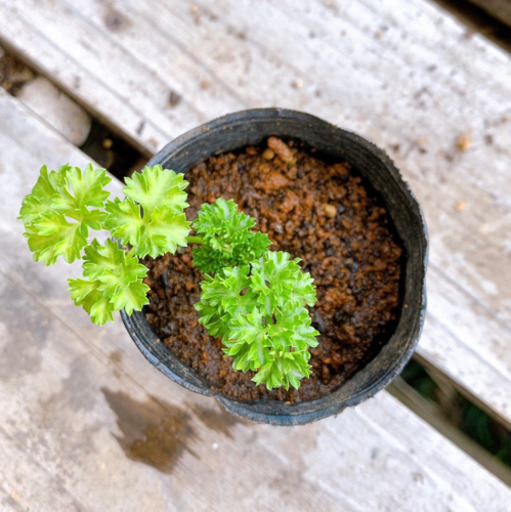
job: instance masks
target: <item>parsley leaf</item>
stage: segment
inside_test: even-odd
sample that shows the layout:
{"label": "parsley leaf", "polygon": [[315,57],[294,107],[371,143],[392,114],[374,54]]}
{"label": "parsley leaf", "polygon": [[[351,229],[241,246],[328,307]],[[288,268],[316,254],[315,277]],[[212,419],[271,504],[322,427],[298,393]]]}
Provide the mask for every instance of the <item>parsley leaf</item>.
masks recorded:
{"label": "parsley leaf", "polygon": [[183,208],[187,206],[186,199],[187,195],[183,191],[188,184],[183,178],[183,174],[177,174],[169,170],[163,170],[160,165],[150,168],[146,167],[141,173],[134,173],[132,178],[126,178],[127,186],[123,189],[127,197],[122,201],[116,198],[106,204],[107,217],[105,223],[110,232],[124,244],[131,244],[140,258],[149,255],[153,257],[169,252],[174,253],[179,245],[183,247],[187,245],[187,237],[190,231],[190,225],[183,212]]}
{"label": "parsley leaf", "polygon": [[133,173],[132,177],[127,177],[125,181],[127,185],[123,190],[126,197],[131,198],[143,208],[145,214],[150,215],[155,209],[164,205],[169,208],[181,212],[188,206],[187,200],[187,195],[184,189],[188,186],[188,182],[184,178],[184,174],[178,174],[171,170],[163,169],[161,165],[157,165],[153,167],[146,167],[140,172]]}
{"label": "parsley leaf", "polygon": [[281,386],[298,388],[300,379],[310,375],[309,348],[317,346],[317,332],[311,325],[311,319],[305,305],[312,306],[315,302],[315,292],[310,275],[301,271],[297,260],[291,260],[289,254],[282,252],[267,252],[261,258],[241,267],[225,268],[214,276],[207,276],[201,284],[202,291],[200,301],[195,306],[200,316],[200,323],[205,326],[210,334],[222,338],[225,354],[232,357],[234,369],[244,371],[252,370],[257,372],[253,380],[257,384],[265,384],[268,389]]}
{"label": "parsley leaf", "polygon": [[54,171],[48,171],[46,166],[41,168],[39,178],[32,190],[23,200],[19,216],[25,227],[24,235],[27,239],[36,261],[41,261],[47,265],[54,264],[60,255],[70,263],[80,258],[82,249],[86,246],[90,229],[101,230],[104,217],[103,206],[110,193],[103,188],[111,181],[104,169],[94,169],[90,163],[84,170],[67,164]]}
{"label": "parsley leaf", "polygon": [[140,310],[148,301],[146,295],[149,290],[148,286],[141,281],[147,275],[147,268],[140,263],[133,250],[128,253],[124,252],[113,240],[108,240],[102,246],[95,238],[92,243],[85,250],[83,269],[84,279],[69,279],[71,295],[76,305],[82,305],[95,323],[100,324],[112,319],[112,312],[125,309],[128,315],[135,310]]}
{"label": "parsley leaf", "polygon": [[193,223],[193,227],[204,243],[201,247],[193,248],[194,265],[204,273],[216,273],[225,267],[246,264],[260,257],[264,254],[271,243],[266,234],[251,231],[255,224],[254,218],[238,211],[238,206],[231,200],[227,201],[220,197],[214,204],[203,204],[199,210],[197,219]]}
{"label": "parsley leaf", "polygon": [[96,280],[77,278],[79,279],[69,279],[68,282],[70,286],[71,297],[77,306],[82,306],[85,311],[89,314],[94,324],[101,325],[109,321],[113,321],[113,314],[114,309],[110,300],[99,288],[101,283]]}

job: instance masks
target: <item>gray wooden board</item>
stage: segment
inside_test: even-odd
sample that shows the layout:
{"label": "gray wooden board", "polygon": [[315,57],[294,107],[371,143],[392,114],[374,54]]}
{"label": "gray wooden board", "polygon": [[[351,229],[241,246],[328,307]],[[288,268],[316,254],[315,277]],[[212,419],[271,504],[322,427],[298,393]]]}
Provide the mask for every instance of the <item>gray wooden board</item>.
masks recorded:
{"label": "gray wooden board", "polygon": [[[212,400],[186,391],[164,377],[143,358],[129,338],[119,319],[104,327],[93,326],[81,310],[72,305],[66,291],[66,280],[77,270],[62,263],[50,268],[32,261],[17,216],[22,197],[29,191],[43,162],[54,168],[64,162],[82,166],[88,158],[66,142],[15,100],[0,89],[0,287],[0,411],[0,510],[183,511],[295,510],[305,511],[330,510],[404,510],[429,511],[506,510],[511,496],[508,488],[384,391],[355,409],[314,424],[286,429],[254,424],[231,416]],[[112,183],[112,192],[119,192],[119,183]]]}
{"label": "gray wooden board", "polygon": [[[479,403],[511,427],[511,275],[510,269],[511,195],[511,94],[511,58],[480,36],[470,36],[454,18],[429,2],[385,0],[279,2],[238,0],[184,2],[66,1],[60,0],[15,2],[0,0],[0,39],[149,154],[180,133],[206,120],[244,107],[279,106],[307,111],[368,137],[389,152],[423,205],[431,237],[428,318],[418,352],[425,361],[446,374]],[[455,143],[460,134],[469,135],[472,145],[464,152]]]}

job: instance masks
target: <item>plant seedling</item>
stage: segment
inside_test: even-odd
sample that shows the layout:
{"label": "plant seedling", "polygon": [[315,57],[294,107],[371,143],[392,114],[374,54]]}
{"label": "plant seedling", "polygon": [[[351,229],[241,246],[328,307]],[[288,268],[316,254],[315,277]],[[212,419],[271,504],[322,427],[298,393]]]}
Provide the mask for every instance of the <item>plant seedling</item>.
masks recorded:
{"label": "plant seedling", "polygon": [[[307,306],[313,306],[316,300],[315,290],[311,276],[301,271],[298,259],[291,259],[289,253],[269,250],[270,241],[266,235],[252,230],[255,225],[254,219],[241,212],[233,201],[220,198],[213,204],[203,204],[192,224],[186,219],[187,183],[183,176],[160,166],[148,167],[126,179],[125,198],[109,200],[110,192],[105,188],[111,180],[104,169],[94,169],[90,163],[83,169],[66,165],[50,172],[45,165],[31,193],[24,198],[19,217],[24,225],[29,247],[35,260],[51,266],[60,256],[68,263],[82,259],[83,277],[69,280],[71,298],[89,314],[93,322],[100,325],[113,320],[113,312],[124,309],[128,315],[148,304],[147,293],[149,288],[143,281],[148,269],[138,260],[148,255],[154,258],[193,243],[193,263],[204,275],[200,300],[195,306],[202,324],[211,335],[222,338],[225,355],[232,357],[234,370],[256,371],[253,381],[270,389],[291,386],[298,388],[301,379],[310,375],[309,348],[317,346],[317,332],[312,326]],[[103,244],[89,235],[91,231],[106,231],[120,243],[108,238]]]}

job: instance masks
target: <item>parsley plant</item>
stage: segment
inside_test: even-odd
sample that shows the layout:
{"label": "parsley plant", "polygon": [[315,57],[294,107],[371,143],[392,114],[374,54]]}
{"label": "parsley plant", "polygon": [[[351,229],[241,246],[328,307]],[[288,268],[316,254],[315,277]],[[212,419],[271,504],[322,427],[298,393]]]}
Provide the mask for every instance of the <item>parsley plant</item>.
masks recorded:
{"label": "parsley plant", "polygon": [[[155,257],[193,243],[193,263],[204,275],[200,300],[195,306],[201,322],[211,335],[222,338],[225,355],[232,357],[234,370],[256,371],[253,381],[270,389],[280,387],[299,387],[301,379],[310,375],[309,348],[317,346],[317,332],[312,326],[307,306],[313,306],[316,299],[313,281],[309,274],[301,271],[297,259],[292,259],[288,253],[267,250],[271,242],[265,234],[252,231],[255,220],[240,211],[233,201],[220,198],[212,205],[206,203],[201,206],[196,220],[191,224],[186,219],[184,211],[187,206],[186,182],[183,175],[164,169],[159,165],[148,167],[126,179],[125,199],[108,200],[110,194],[105,188],[111,180],[103,169],[94,169],[90,163],[83,169],[66,165],[51,171],[44,166],[31,193],[24,198],[19,216],[25,227],[25,235],[35,260],[51,266],[60,256],[68,263],[82,259],[83,277],[69,280],[71,298],[89,314],[93,322],[100,325],[113,320],[113,312],[123,309],[129,314],[148,303],[147,294],[149,288],[143,281],[148,269],[138,260],[148,255]],[[110,239],[101,243],[88,232],[106,230],[125,247]]]}

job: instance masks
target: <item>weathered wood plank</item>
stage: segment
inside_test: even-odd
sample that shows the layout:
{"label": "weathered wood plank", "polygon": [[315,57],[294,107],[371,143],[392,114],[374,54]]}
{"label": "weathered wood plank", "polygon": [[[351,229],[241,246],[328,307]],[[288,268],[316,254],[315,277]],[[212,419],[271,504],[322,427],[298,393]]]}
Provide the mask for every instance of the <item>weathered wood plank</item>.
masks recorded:
{"label": "weathered wood plank", "polygon": [[[74,6],[63,2],[38,4],[42,11],[36,13],[37,4],[12,5],[8,3],[2,7],[5,24],[2,28],[3,42],[22,52],[24,56],[80,101],[85,103],[105,123],[122,132],[145,153],[149,154],[160,148],[172,138],[200,123],[206,118],[200,107],[212,109],[219,101],[226,105],[217,114],[244,108],[220,87],[207,70],[196,65],[187,53],[185,47],[180,47],[170,40],[158,40],[164,65],[154,67],[151,61],[148,66],[146,56],[154,53],[154,41],[158,34],[149,26],[142,27],[121,15],[123,8],[106,9],[101,5],[99,28]],[[130,28],[134,29],[130,39],[139,41],[136,46],[116,44],[111,37]],[[25,39],[24,49],[15,42],[19,35]],[[140,37],[143,33],[152,34],[150,38]],[[212,86],[204,88],[206,82]]]}
{"label": "weathered wood plank", "polygon": [[[71,490],[62,487],[62,481],[59,477],[37,462],[25,447],[22,435],[8,435],[0,426],[0,452],[4,460],[8,462],[10,467],[6,470],[3,466],[0,476],[0,508],[5,511],[25,511],[34,510],[34,504],[40,510],[67,510],[74,511],[83,510],[82,506],[73,495]],[[26,485],[27,480],[37,482],[37,485]],[[45,492],[41,492],[44,488]]]}
{"label": "weathered wood plank", "polygon": [[[509,344],[508,327],[492,315],[487,313],[484,305],[472,297],[467,296],[451,278],[431,265],[427,281],[428,291],[430,298],[428,305],[430,310],[426,322],[423,335],[428,343],[422,343],[418,353],[423,363],[440,371],[455,382],[470,382],[465,391],[468,397],[489,413],[495,415],[495,411],[499,412],[498,419],[510,425],[511,406],[508,369],[511,365],[509,358]],[[453,372],[453,361],[458,363]],[[495,357],[500,353],[502,358]],[[488,347],[494,349],[489,352]]]}
{"label": "weathered wood plank", "polygon": [[183,390],[166,379],[143,359],[118,321],[100,328],[91,325],[85,315],[68,299],[65,281],[74,271],[64,264],[49,268],[33,263],[22,236],[22,226],[15,219],[23,195],[29,191],[42,161],[53,167],[65,161],[82,166],[87,157],[68,144],[13,99],[0,91],[0,146],[2,156],[0,160],[0,275],[0,367],[2,424],[0,431],[0,484],[2,504],[14,510],[72,510],[211,510],[232,511],[257,506],[259,510],[411,510],[487,510],[505,510],[511,494],[500,482],[384,392],[358,408],[309,426],[282,429],[236,420],[210,400]]}

